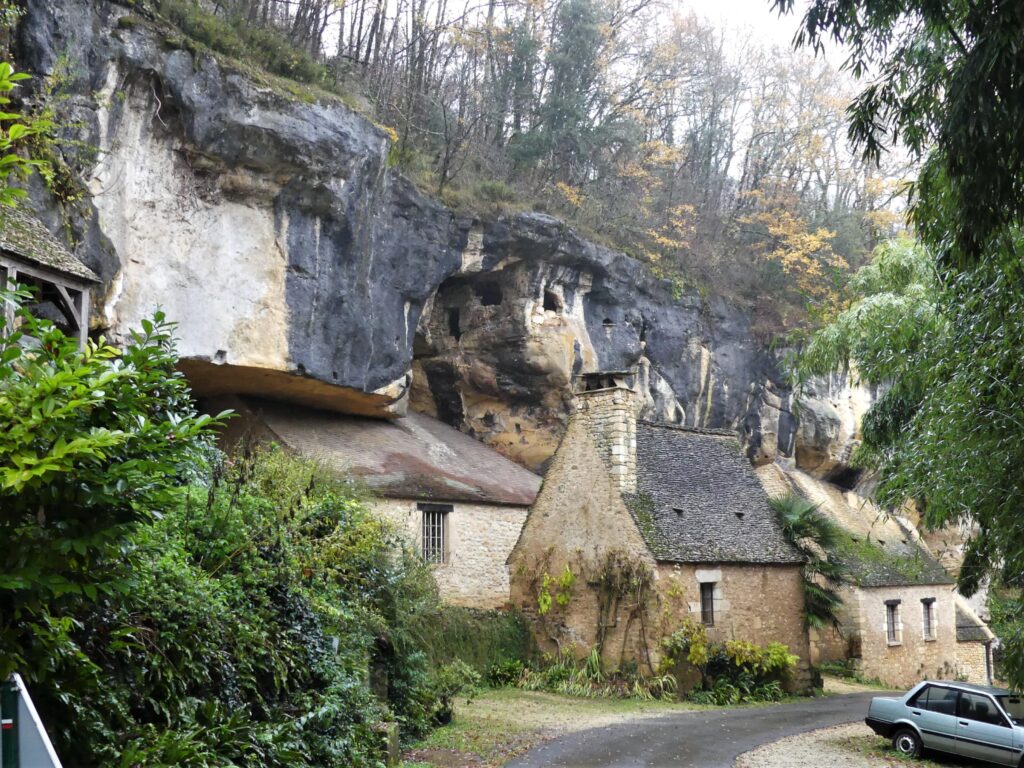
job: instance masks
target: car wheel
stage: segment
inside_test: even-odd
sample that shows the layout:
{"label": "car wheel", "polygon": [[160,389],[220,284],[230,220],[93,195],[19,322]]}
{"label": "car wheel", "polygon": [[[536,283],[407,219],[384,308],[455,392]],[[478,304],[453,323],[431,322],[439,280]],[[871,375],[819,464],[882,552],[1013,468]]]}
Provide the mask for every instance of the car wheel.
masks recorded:
{"label": "car wheel", "polygon": [[912,757],[919,757],[921,752],[921,740],[916,731],[909,728],[905,728],[896,732],[892,738],[892,747],[903,756]]}

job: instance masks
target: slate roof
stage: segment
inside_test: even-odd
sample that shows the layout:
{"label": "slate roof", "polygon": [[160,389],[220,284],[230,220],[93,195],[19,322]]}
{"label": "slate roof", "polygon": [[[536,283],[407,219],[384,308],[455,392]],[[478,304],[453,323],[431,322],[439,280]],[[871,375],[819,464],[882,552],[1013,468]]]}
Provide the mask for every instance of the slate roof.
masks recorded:
{"label": "slate roof", "polygon": [[958,601],[956,605],[956,634],[958,642],[986,642],[994,638],[993,634],[977,616]]}
{"label": "slate roof", "polygon": [[907,533],[906,539],[902,542],[881,543],[850,536],[850,541],[840,543],[835,552],[836,558],[846,570],[853,584],[863,587],[882,587],[928,585],[951,585],[956,582],[945,569],[911,534]]}
{"label": "slate roof", "polygon": [[286,445],[304,455],[320,459],[328,465],[360,478],[370,490],[381,496],[430,501],[455,501],[527,506],[532,504],[539,490],[541,478],[471,437],[435,419],[415,412],[393,421],[347,415],[246,398],[246,403],[254,416]]}
{"label": "slate roof", "polygon": [[99,282],[98,276],[86,266],[52,235],[38,219],[20,210],[8,206],[0,205],[0,250],[12,253],[21,258],[47,268],[90,282]]}
{"label": "slate roof", "polygon": [[713,430],[701,430],[641,421],[637,426],[637,493],[626,498],[630,509],[652,553],[659,561],[689,563],[800,563],[803,557],[786,539],[761,485],[748,462],[741,453],[735,433]]}

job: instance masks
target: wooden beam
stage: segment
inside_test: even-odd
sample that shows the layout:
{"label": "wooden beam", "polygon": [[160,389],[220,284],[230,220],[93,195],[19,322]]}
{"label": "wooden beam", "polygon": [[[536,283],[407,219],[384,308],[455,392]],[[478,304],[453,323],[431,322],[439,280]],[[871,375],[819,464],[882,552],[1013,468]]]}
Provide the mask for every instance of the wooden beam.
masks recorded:
{"label": "wooden beam", "polygon": [[[0,285],[4,290],[8,290],[11,286],[11,282],[16,282],[17,278],[17,269],[12,264],[4,263],[0,265],[0,277],[2,277],[2,282]],[[5,327],[4,329],[7,334],[13,332],[13,327],[15,316],[15,309],[14,304],[4,301],[3,312]]]}
{"label": "wooden beam", "polygon": [[76,331],[80,331],[83,325],[82,318],[79,313],[78,303],[69,293],[65,286],[58,283],[53,283],[65,305],[66,315],[73,324]]}

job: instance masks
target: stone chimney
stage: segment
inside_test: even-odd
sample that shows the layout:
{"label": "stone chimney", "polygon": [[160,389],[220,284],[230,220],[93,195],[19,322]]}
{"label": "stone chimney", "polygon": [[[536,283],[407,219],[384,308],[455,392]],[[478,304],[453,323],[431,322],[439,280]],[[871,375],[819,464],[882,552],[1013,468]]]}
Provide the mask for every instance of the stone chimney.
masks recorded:
{"label": "stone chimney", "polygon": [[608,467],[613,480],[621,492],[635,493],[637,486],[636,459],[637,447],[637,416],[641,400],[634,388],[635,372],[598,372],[579,376],[575,398],[576,418],[584,421]]}

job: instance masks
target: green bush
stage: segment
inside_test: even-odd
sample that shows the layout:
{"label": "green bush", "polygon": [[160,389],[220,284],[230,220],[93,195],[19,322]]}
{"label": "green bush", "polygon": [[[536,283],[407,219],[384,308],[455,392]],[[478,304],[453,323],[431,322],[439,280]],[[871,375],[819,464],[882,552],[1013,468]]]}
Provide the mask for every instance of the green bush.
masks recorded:
{"label": "green bush", "polygon": [[[64,659],[71,650],[85,675],[73,680],[68,703],[57,689],[42,687],[35,693],[48,722],[63,723],[61,744],[81,756],[84,765],[297,766],[376,765],[380,756],[377,722],[396,718],[408,738],[423,733],[454,694],[431,677],[422,653],[405,643],[403,621],[420,607],[433,611],[437,597],[423,564],[401,553],[395,532],[365,510],[349,486],[321,475],[316,467],[275,449],[213,465],[205,484],[192,484],[177,507],[133,537],[137,553],[132,590],[78,612],[65,640]],[[364,682],[370,664],[385,663],[391,671],[387,702],[375,700]]]}
{"label": "green bush", "polygon": [[513,659],[525,664],[532,656],[534,649],[529,627],[519,614],[440,605],[435,611],[418,615],[410,629],[418,645],[423,648],[431,665],[438,666],[457,660],[463,661],[483,676],[495,665]]}
{"label": "green bush", "polygon": [[479,689],[481,681],[481,675],[468,665],[459,659],[436,668],[431,675],[431,683],[437,703],[434,718],[436,723],[440,725],[448,724],[452,720],[454,712],[454,700],[461,694],[465,694],[468,702]]}
{"label": "green bush", "polygon": [[696,703],[723,705],[762,701],[778,701],[783,695],[782,682],[790,676],[799,660],[784,644],[774,642],[762,647],[750,642],[734,640],[723,643],[709,641],[705,627],[694,620],[687,620],[680,629],[662,641],[664,654],[660,667],[666,673],[683,663],[691,665],[700,672],[701,680],[700,687],[689,696]]}
{"label": "green bush", "polygon": [[486,180],[479,182],[476,186],[476,192],[478,196],[489,202],[497,203],[500,202],[509,202],[515,200],[517,196],[516,192],[507,182],[500,180]]}
{"label": "green bush", "polygon": [[522,677],[526,667],[523,662],[517,659],[508,659],[492,664],[487,674],[487,681],[489,685],[496,688],[516,685]]}
{"label": "green bush", "polygon": [[553,657],[545,656],[540,663],[525,668],[515,684],[524,690],[547,691],[569,696],[592,698],[613,698],[643,700],[652,700],[670,697],[676,692],[676,678],[669,674],[642,676],[634,667],[624,666],[613,672],[605,672],[598,649],[594,648],[584,659],[578,659],[570,648]]}
{"label": "green bush", "polygon": [[[380,721],[397,720],[405,738],[414,738],[431,726],[470,676],[458,668],[432,671],[414,628],[440,610],[435,584],[425,563],[404,549],[397,531],[367,511],[353,486],[277,449],[265,449],[230,458],[215,453],[207,437],[214,420],[196,415],[185,381],[177,371],[170,326],[158,315],[121,350],[93,342],[84,350],[50,323],[35,320],[18,308],[19,327],[0,337],[0,608],[0,675],[22,672],[59,751],[80,766],[378,766],[381,754]],[[388,684],[381,700],[372,695],[366,681],[372,668],[386,669]],[[1,294],[0,301],[22,304],[26,296]]]}

